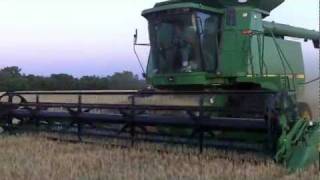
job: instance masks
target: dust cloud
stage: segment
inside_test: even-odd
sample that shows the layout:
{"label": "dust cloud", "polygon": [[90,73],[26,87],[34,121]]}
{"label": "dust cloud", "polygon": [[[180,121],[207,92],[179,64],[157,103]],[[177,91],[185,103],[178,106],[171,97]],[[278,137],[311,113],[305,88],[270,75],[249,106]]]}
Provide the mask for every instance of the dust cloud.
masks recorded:
{"label": "dust cloud", "polygon": [[[319,119],[320,117],[320,111],[319,113],[320,105],[320,88],[319,81],[316,81],[316,82],[302,86],[299,89],[299,94],[298,92],[299,100],[308,103],[312,111],[314,119]],[[319,73],[319,51],[314,49],[314,48],[311,43],[306,43],[308,44],[303,45],[303,52],[305,65],[306,81],[307,82],[308,82],[320,76]]]}

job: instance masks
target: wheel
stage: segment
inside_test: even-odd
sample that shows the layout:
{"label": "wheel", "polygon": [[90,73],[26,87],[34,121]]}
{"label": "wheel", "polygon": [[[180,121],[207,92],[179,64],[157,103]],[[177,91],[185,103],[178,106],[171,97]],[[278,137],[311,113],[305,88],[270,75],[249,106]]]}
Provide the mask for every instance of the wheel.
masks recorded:
{"label": "wheel", "polygon": [[299,117],[305,120],[310,121],[314,118],[313,117],[311,109],[308,104],[304,103],[298,103],[298,111]]}

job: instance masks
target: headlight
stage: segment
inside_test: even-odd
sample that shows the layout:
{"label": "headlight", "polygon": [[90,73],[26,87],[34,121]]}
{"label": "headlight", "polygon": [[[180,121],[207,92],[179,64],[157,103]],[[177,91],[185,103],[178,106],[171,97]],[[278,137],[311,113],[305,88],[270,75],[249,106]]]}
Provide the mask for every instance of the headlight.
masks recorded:
{"label": "headlight", "polygon": [[239,3],[247,3],[249,1],[247,0],[238,0]]}

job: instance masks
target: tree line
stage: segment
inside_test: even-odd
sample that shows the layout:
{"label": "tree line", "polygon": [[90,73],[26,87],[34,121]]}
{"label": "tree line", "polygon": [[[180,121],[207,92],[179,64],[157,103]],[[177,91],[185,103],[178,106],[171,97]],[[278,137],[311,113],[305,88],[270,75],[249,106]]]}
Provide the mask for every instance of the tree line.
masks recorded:
{"label": "tree line", "polygon": [[47,76],[29,75],[23,74],[20,68],[16,66],[6,67],[0,70],[0,91],[37,91],[41,90],[45,91],[56,90],[120,90],[141,89],[145,87],[146,85],[145,81],[133,73],[128,71],[119,72],[112,75],[100,77],[101,76],[85,76],[78,78],[72,76],[67,74],[52,74],[51,76]]}

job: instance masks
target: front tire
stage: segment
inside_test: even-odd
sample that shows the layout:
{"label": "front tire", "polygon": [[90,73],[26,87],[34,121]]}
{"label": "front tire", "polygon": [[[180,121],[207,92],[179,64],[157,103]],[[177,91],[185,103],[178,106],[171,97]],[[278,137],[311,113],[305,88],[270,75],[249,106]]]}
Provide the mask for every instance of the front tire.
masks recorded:
{"label": "front tire", "polygon": [[308,104],[304,103],[298,103],[298,114],[300,118],[304,120],[311,121],[313,118],[312,112],[310,106]]}

